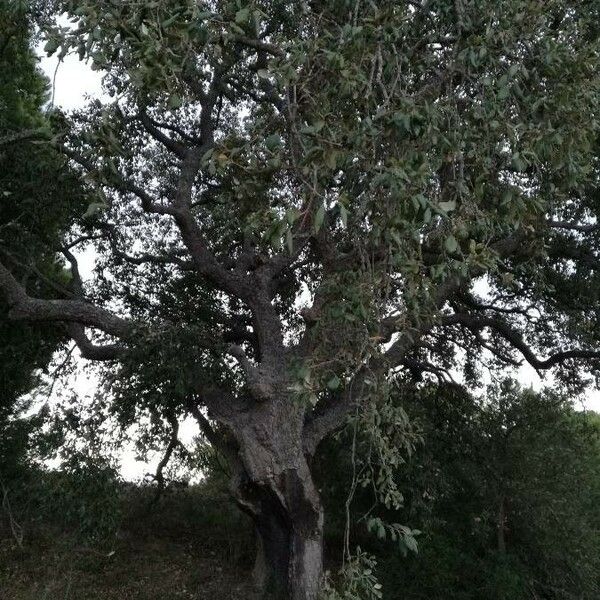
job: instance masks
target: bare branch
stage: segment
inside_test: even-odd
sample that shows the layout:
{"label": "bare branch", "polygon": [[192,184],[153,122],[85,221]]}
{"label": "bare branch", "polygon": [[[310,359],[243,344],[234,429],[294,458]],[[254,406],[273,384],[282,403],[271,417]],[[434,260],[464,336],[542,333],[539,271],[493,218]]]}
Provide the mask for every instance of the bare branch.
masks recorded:
{"label": "bare branch", "polygon": [[551,228],[568,230],[575,231],[582,233],[588,233],[600,230],[600,224],[581,224],[573,223],[565,221],[552,221],[552,220],[547,222]]}
{"label": "bare branch", "polygon": [[528,363],[537,370],[544,370],[549,369],[565,361],[573,359],[590,360],[600,360],[600,352],[582,349],[575,349],[557,352],[546,359],[540,359],[534,353],[519,331],[506,322],[496,317],[478,316],[460,313],[456,313],[442,318],[442,325],[460,324],[474,331],[478,331],[487,327],[497,332],[516,349],[520,352]]}
{"label": "bare branch", "polygon": [[66,328],[69,335],[77,345],[83,358],[96,361],[108,361],[115,360],[121,357],[127,349],[123,346],[118,344],[110,344],[99,346],[92,343],[85,333],[84,327],[75,323],[68,323]]}
{"label": "bare branch", "polygon": [[0,289],[3,291],[9,305],[9,318],[16,320],[41,321],[57,321],[74,322],[83,325],[97,328],[111,335],[118,337],[123,337],[130,333],[132,328],[132,322],[115,315],[109,311],[86,302],[78,300],[46,300],[30,297],[24,288],[6,267],[0,263]]}

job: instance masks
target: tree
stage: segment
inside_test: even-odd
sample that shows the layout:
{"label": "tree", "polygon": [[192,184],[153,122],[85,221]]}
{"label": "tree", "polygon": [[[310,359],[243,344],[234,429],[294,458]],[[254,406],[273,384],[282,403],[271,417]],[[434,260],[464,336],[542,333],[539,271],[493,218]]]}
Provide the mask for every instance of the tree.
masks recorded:
{"label": "tree", "polygon": [[[107,73],[104,83],[114,102],[96,103],[61,126],[57,147],[80,169],[89,193],[97,196],[69,237],[70,249],[93,244],[99,255],[96,281],[84,285],[70,252],[73,277],[70,296],[44,299],[25,289],[5,260],[0,268],[0,284],[14,320],[63,323],[85,358],[109,362],[116,383],[114,410],[135,421],[148,410],[167,423],[193,413],[206,437],[231,461],[233,494],[254,521],[261,540],[264,585],[277,597],[315,599],[321,577],[323,510],[309,465],[320,441],[353,416],[384,414],[391,373],[405,369],[415,377],[448,378],[449,370],[463,367],[467,382],[477,381],[477,366],[515,365],[519,356],[541,371],[553,369],[558,381],[576,390],[598,366],[598,272],[597,177],[599,8],[596,2],[506,0],[373,2],[332,0],[316,3],[175,0],[111,2],[56,1],[56,12],[70,15],[74,28],[56,27],[48,33],[47,52],[75,50]],[[394,451],[394,444],[382,443],[381,461]],[[395,504],[388,489],[381,498]]]}
{"label": "tree", "polygon": [[[13,3],[0,6],[0,185],[0,232],[2,260],[8,265],[30,293],[44,297],[54,297],[58,285],[65,282],[66,274],[56,258],[56,248],[60,247],[62,236],[70,227],[74,216],[85,209],[81,189],[74,173],[70,172],[63,156],[47,145],[32,144],[32,133],[50,132],[49,117],[42,110],[48,99],[48,82],[38,69],[35,55],[31,48],[33,20],[38,11],[34,4]],[[27,421],[17,418],[22,407],[18,402],[18,397],[36,387],[38,373],[47,367],[54,352],[66,339],[64,332],[54,324],[14,322],[6,318],[8,307],[3,296],[0,300],[0,378],[2,382],[0,395],[0,478],[5,485],[12,472],[24,466],[30,426]]]}
{"label": "tree", "polygon": [[539,392],[521,388],[510,380],[505,380],[477,399],[454,385],[404,391],[403,404],[422,429],[423,442],[407,465],[399,469],[397,476],[409,492],[402,517],[423,530],[419,555],[398,565],[398,559],[380,552],[382,570],[389,575],[382,581],[391,598],[396,597],[391,590],[402,590],[402,598],[435,600],[449,597],[462,600],[480,598],[509,599],[545,597],[555,600],[573,598],[597,598],[600,584],[598,562],[600,542],[598,499],[600,479],[600,467],[598,415],[575,411],[572,401],[550,390]]}

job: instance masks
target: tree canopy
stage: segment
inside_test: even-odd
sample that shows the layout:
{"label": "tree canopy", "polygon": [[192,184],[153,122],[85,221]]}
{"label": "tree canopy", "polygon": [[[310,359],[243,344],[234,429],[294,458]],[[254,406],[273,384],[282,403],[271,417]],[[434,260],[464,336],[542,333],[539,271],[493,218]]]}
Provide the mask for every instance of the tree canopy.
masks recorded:
{"label": "tree canopy", "polygon": [[[84,357],[110,363],[113,409],[127,424],[150,412],[174,429],[185,414],[194,414],[204,434],[232,463],[232,489],[242,509],[251,514],[260,535],[263,583],[277,597],[315,600],[322,571],[322,506],[308,466],[320,442],[350,418],[371,431],[383,474],[407,442],[402,417],[386,400],[400,373],[441,382],[460,373],[467,385],[477,385],[482,367],[498,369],[525,361],[540,372],[550,370],[567,389],[579,392],[598,371],[598,266],[597,179],[600,3],[593,1],[484,0],[271,2],[166,0],[121,2],[55,1],[55,14],[68,14],[72,27],[56,26],[47,32],[47,53],[75,51],[105,73],[104,85],[113,102],[96,102],[67,119],[57,119],[49,145],[63,153],[79,173],[89,201],[59,249],[47,243],[42,225],[32,222],[27,231],[42,247],[71,266],[69,290],[50,297],[22,284],[14,261],[1,259],[0,283],[12,320],[61,323]],[[76,252],[87,245],[97,251],[96,278],[86,282],[78,275]],[[379,499],[391,508],[401,503],[398,491],[385,476],[379,479]],[[43,215],[61,211],[53,205]]]}

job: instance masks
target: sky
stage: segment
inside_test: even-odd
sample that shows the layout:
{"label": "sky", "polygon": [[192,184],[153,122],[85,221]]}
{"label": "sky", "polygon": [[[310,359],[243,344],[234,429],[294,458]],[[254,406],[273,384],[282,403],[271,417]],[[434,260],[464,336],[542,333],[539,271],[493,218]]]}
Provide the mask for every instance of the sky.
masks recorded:
{"label": "sky", "polygon": [[[54,84],[54,105],[69,111],[83,107],[89,98],[107,99],[102,90],[101,73],[93,70],[86,64],[80,61],[76,55],[67,56],[57,67],[58,61],[56,56],[49,58],[39,48],[40,66]],[[134,449],[129,447],[123,450],[121,471],[124,479],[131,480],[143,478],[145,474],[154,471],[154,465],[159,461],[159,455],[152,456],[149,463],[136,461]],[[96,389],[97,380],[93,375],[79,368],[70,384],[81,396],[92,395]],[[540,378],[534,369],[525,364],[519,371],[517,376],[523,385],[539,389],[553,384],[550,377]],[[600,411],[600,392],[592,391],[579,403],[582,409]],[[195,423],[188,421],[181,426],[181,436],[184,442],[189,443],[197,432]],[[81,257],[83,274],[90,273],[93,266],[94,256],[89,254]]]}
{"label": "sky", "polygon": [[[109,97],[102,92],[102,73],[93,70],[85,63],[80,61],[76,55],[68,55],[60,64],[56,55],[49,58],[42,52],[43,43],[37,50],[40,61],[40,66],[53,85],[54,105],[68,111],[80,109],[92,98],[99,98],[105,100]],[[128,482],[142,479],[149,473],[154,473],[161,455],[156,453],[151,454],[147,462],[136,460],[136,453],[132,445],[123,449],[121,460],[121,474]],[[69,387],[73,388],[82,399],[93,396],[98,386],[98,379],[93,373],[83,368],[84,361],[80,361],[80,365],[67,383]],[[189,445],[198,432],[196,424],[189,419],[180,426],[180,440]],[[83,278],[90,277],[94,264],[94,253],[87,252],[78,257]]]}

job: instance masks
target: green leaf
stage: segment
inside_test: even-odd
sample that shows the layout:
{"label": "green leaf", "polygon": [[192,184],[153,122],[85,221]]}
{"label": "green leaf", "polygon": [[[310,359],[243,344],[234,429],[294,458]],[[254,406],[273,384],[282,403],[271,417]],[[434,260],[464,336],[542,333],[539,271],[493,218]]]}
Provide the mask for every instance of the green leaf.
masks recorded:
{"label": "green leaf", "polygon": [[180,95],[176,94],[172,94],[169,98],[167,103],[167,107],[172,110],[177,109],[181,107],[183,103],[183,101]]}
{"label": "green leaf", "polygon": [[59,47],[60,45],[59,41],[55,39],[51,39],[46,42],[46,43],[44,47],[44,52],[46,52],[48,56],[50,56],[54,54]]}
{"label": "green leaf", "polygon": [[445,243],[445,249],[446,249],[448,253],[453,253],[457,251],[458,247],[458,243],[454,235],[451,235],[446,238]]}
{"label": "green leaf", "polygon": [[84,219],[90,218],[96,215],[107,208],[106,204],[101,202],[91,202],[83,216]]}
{"label": "green leaf", "polygon": [[340,378],[336,375],[334,375],[327,383],[327,388],[332,391],[339,389],[341,382]]}
{"label": "green leaf", "polygon": [[418,553],[418,544],[415,538],[411,535],[406,535],[403,540],[407,548],[414,553]]}
{"label": "green leaf", "polygon": [[281,137],[277,134],[272,134],[265,139],[265,145],[270,151],[274,151],[281,147],[282,143]]}
{"label": "green leaf", "polygon": [[347,227],[348,217],[348,212],[345,206],[341,204],[339,206],[341,220],[344,227]]}
{"label": "green leaf", "polygon": [[246,7],[246,8],[241,9],[236,13],[235,18],[235,23],[239,24],[243,24],[247,23],[249,19],[251,14],[250,9]]}
{"label": "green leaf", "polygon": [[455,199],[450,201],[442,202],[439,203],[439,208],[443,211],[447,213],[448,213],[456,209],[456,203]]}
{"label": "green leaf", "polygon": [[322,130],[325,125],[325,122],[322,120],[318,120],[320,121],[315,122],[312,126],[314,132],[317,133]]}
{"label": "green leaf", "polygon": [[333,149],[326,157],[326,165],[332,170],[336,168],[337,164],[338,152],[334,150]]}
{"label": "green leaf", "polygon": [[513,154],[511,163],[514,169],[519,172],[524,172],[527,168],[527,161],[523,158],[519,152]]}
{"label": "green leaf", "polygon": [[293,254],[294,245],[293,242],[293,236],[292,232],[290,228],[289,227],[286,231],[286,242],[287,248],[290,254]]}
{"label": "green leaf", "polygon": [[315,216],[314,225],[315,232],[318,232],[321,228],[323,224],[325,216],[325,207],[322,203]]}
{"label": "green leaf", "polygon": [[176,13],[167,19],[162,23],[162,27],[166,29],[167,28],[176,21],[179,16],[179,13]]}
{"label": "green leaf", "polygon": [[261,78],[266,79],[270,78],[270,72],[266,69],[259,69],[257,72],[258,76]]}

